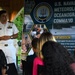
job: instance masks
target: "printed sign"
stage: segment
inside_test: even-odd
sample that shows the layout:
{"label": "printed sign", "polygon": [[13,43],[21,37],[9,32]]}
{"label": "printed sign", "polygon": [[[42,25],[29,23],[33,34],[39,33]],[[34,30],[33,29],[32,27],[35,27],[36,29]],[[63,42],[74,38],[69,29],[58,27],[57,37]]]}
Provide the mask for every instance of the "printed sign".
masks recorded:
{"label": "printed sign", "polygon": [[[31,34],[32,36],[31,32],[32,32],[34,27],[35,27],[36,24],[38,28],[39,27],[40,27],[40,31],[42,31],[42,28],[44,32],[44,28],[45,29],[52,33],[55,37],[57,41],[58,42],[62,44],[66,48],[71,51],[69,52],[72,53],[74,56],[75,44],[75,1],[73,0],[59,0],[61,1],[55,0],[43,0],[45,1],[41,0],[25,0],[25,11],[24,9],[25,13],[24,11],[25,18],[26,16],[30,17],[28,19],[26,18],[24,20],[25,25],[26,25],[24,30],[26,31],[24,32],[28,32],[28,33],[32,38]],[[35,33],[36,36],[37,31],[33,33]]]}

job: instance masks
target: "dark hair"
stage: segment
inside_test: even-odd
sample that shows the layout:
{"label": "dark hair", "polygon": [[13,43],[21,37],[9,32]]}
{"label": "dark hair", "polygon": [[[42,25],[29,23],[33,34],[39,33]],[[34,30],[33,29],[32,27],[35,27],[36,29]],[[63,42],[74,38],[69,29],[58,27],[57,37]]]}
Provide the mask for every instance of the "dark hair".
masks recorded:
{"label": "dark hair", "polygon": [[6,13],[6,10],[0,10],[0,16],[4,13]]}
{"label": "dark hair", "polygon": [[42,53],[44,58],[43,58],[45,69],[45,75],[74,75],[74,74],[71,68],[70,67],[70,63],[71,65],[74,61],[74,60],[67,50],[60,44],[56,42],[51,41],[47,41],[43,46],[42,49]]}
{"label": "dark hair", "polygon": [[37,49],[37,46],[38,38],[33,38],[31,43],[33,48]]}
{"label": "dark hair", "polygon": [[0,75],[2,75],[2,69],[7,69],[7,62],[4,52],[3,53],[2,49],[0,49]]}

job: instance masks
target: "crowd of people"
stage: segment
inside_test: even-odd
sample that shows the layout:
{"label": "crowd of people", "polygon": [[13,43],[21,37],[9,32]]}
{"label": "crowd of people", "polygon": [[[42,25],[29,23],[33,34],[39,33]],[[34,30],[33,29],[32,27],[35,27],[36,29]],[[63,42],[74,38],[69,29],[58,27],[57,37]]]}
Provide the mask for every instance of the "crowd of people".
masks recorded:
{"label": "crowd of people", "polygon": [[[75,75],[75,60],[72,56],[68,51],[66,48],[56,41],[56,40],[53,34],[47,31],[48,30],[42,31],[41,31],[39,27],[35,26],[33,30],[33,33],[31,30],[32,40],[30,40],[31,44],[31,49],[33,50],[33,54],[29,55],[26,55],[25,60],[21,60],[22,64],[23,75]],[[11,22],[9,22],[7,21],[8,17],[8,15],[6,11],[5,10],[1,10],[3,11],[0,11],[0,75],[18,75],[16,67],[16,49],[14,45],[14,41],[18,36],[18,32],[19,32],[15,24]],[[22,42],[21,46],[23,51],[26,53],[28,48],[27,47],[26,43],[28,35],[27,36],[23,34],[22,37]],[[36,35],[35,33],[34,31],[36,31]],[[34,36],[35,35],[37,36]]]}
{"label": "crowd of people", "polygon": [[47,31],[47,27],[46,29],[45,25],[41,25],[37,24],[35,25],[34,25],[30,33],[31,37],[34,38],[39,38],[40,37],[40,33],[41,35],[42,33]]}
{"label": "crowd of people", "polygon": [[[24,71],[23,69],[24,74],[22,75],[75,75],[75,60],[72,56],[68,51],[66,48],[56,41],[55,37],[49,32],[47,31],[48,32],[43,32],[40,36],[39,38],[33,38],[32,41],[32,47],[34,54],[29,56],[27,56],[26,60],[22,62],[23,66]],[[36,48],[35,46],[36,44]]]}

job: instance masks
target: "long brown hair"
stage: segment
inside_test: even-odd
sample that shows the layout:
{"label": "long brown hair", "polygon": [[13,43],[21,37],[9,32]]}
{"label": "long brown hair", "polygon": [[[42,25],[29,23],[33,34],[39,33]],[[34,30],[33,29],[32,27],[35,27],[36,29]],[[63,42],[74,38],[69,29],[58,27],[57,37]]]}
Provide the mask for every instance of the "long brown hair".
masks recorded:
{"label": "long brown hair", "polygon": [[55,37],[49,32],[46,32],[42,33],[39,39],[37,46],[39,53],[38,51],[38,56],[42,58],[43,58],[41,51],[43,44],[47,41],[55,41],[56,43]]}

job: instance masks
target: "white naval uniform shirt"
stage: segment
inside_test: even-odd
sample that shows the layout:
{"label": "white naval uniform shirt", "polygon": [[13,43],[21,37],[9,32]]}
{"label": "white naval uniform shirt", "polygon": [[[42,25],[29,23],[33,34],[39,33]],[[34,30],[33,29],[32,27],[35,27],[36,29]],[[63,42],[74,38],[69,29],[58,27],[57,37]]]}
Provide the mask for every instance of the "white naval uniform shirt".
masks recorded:
{"label": "white naval uniform shirt", "polygon": [[[0,40],[0,49],[2,49],[5,54],[7,61],[8,65],[10,63],[15,63],[16,65],[16,48],[14,46],[14,39],[10,39],[8,40]],[[8,21],[5,25],[0,22],[0,37],[3,36],[8,35],[6,36],[10,36],[19,32],[16,26],[15,25],[15,24],[9,22]],[[8,44],[8,46],[5,46],[5,44]]]}

